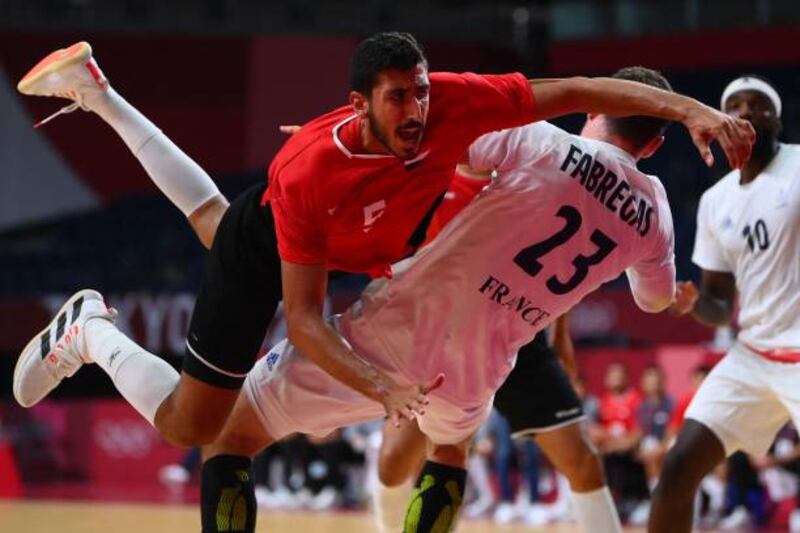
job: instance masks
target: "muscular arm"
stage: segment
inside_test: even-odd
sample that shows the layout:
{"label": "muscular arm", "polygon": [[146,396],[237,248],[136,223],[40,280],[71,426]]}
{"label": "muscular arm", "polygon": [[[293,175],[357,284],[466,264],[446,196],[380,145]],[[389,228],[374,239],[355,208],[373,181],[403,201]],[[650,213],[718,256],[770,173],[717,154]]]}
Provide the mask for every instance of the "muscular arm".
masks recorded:
{"label": "muscular arm", "polygon": [[282,261],[282,269],[283,301],[289,339],[303,354],[333,377],[374,400],[381,401],[382,377],[378,370],[359,358],[323,319],[322,312],[327,285],[327,269],[321,265],[301,265]]}
{"label": "muscular arm", "polygon": [[709,144],[715,140],[719,142],[733,168],[739,168],[749,157],[752,144],[755,138],[754,130],[748,122],[728,116],[691,98],[632,81],[609,78],[577,78],[529,80],[536,104],[536,120],[545,120],[559,116],[577,112],[605,114],[619,116],[646,115],[683,123],[687,128],[701,155],[709,166],[714,163]]}
{"label": "muscular arm", "polygon": [[707,326],[717,326],[729,323],[732,317],[736,292],[735,278],[731,273],[702,270],[702,285],[699,296],[692,309],[691,313],[694,319]]}
{"label": "muscular arm", "polygon": [[334,378],[370,398],[381,403],[394,424],[398,426],[401,417],[411,419],[415,413],[424,414],[424,407],[427,403],[426,394],[440,386],[444,378],[440,373],[429,384],[405,386],[398,385],[388,376],[358,356],[346,343],[322,318],[323,303],[327,285],[327,269],[321,265],[303,265],[282,261],[283,302],[289,340],[310,360]]}
{"label": "muscular arm", "polygon": [[682,122],[692,113],[706,107],[692,98],[639,83],[621,79],[573,77],[562,79],[539,79],[529,80],[535,98],[537,119],[544,120],[572,113],[593,113],[617,116],[646,115],[673,121]]}

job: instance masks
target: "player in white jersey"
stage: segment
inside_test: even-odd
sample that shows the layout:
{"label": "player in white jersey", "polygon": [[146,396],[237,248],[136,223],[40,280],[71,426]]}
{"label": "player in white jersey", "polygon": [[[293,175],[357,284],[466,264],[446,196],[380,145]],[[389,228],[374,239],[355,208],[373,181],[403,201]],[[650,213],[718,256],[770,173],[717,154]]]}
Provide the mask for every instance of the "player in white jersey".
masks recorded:
{"label": "player in white jersey", "polygon": [[733,170],[703,194],[698,210],[698,224],[693,260],[702,270],[700,291],[690,282],[680,282],[673,311],[678,314],[688,314],[701,323],[714,326],[730,323],[738,292],[740,332],[736,343],[703,383],[686,412],[686,420],[675,445],[668,454],[652,506],[649,532],[688,532],[692,526],[693,497],[700,480],[722,460],[739,449],[757,455],[765,454],[779,429],[790,419],[800,425],[800,258],[800,239],[796,233],[800,223],[800,146],[779,143],[781,100],[774,88],[761,78],[746,76],[733,81],[724,91],[720,106],[725,112],[750,121],[758,134],[750,161],[740,170]]}
{"label": "player in white jersey", "polygon": [[[673,229],[665,192],[657,178],[638,172],[636,161],[653,153],[660,146],[665,122],[643,118],[617,119],[591,115],[581,137],[569,134],[546,122],[485,135],[472,145],[468,160],[474,169],[497,169],[499,176],[429,246],[394,267],[392,279],[376,282],[342,315],[334,320],[335,327],[358,354],[400,383],[427,381],[440,374],[447,376],[439,388],[430,391],[424,416],[418,417],[419,426],[429,439],[428,459],[418,479],[405,522],[405,531],[445,531],[460,504],[465,477],[466,450],[471,437],[488,415],[494,394],[511,370],[519,348],[588,293],[627,270],[635,300],[645,311],[658,312],[670,305],[674,292]],[[292,433],[328,434],[332,429],[383,416],[381,405],[332,379],[285,340],[269,352],[248,375],[244,391],[219,439],[206,451],[208,456],[251,456],[266,446]]]}

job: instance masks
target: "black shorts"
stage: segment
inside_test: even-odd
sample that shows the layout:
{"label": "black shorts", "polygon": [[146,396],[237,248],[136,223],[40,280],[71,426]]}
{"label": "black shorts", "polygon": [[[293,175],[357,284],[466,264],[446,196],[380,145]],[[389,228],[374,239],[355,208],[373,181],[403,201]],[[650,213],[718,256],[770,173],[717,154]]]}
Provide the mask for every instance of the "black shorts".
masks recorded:
{"label": "black shorts", "polygon": [[545,333],[541,332],[534,340],[520,349],[514,369],[496,394],[493,405],[509,422],[513,437],[518,438],[526,435],[558,428],[575,422],[583,417],[582,403],[573,388],[569,378],[552,348],[547,344]]}
{"label": "black shorts", "polygon": [[254,364],[268,328],[281,298],[280,262],[272,213],[269,205],[259,205],[267,184],[259,184],[245,191],[232,202],[221,220],[208,256],[201,288],[196,301],[189,329],[183,371],[195,378],[211,385],[232,389],[240,388],[248,372]]}

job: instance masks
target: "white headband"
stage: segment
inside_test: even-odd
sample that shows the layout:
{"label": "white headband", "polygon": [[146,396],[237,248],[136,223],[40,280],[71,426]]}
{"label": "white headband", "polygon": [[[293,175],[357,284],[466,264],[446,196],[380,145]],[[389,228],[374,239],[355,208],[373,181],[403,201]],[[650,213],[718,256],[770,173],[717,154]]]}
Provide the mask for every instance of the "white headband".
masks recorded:
{"label": "white headband", "polygon": [[725,89],[721,98],[721,109],[724,110],[725,104],[729,97],[738,92],[745,90],[749,90],[756,91],[768,97],[773,104],[778,118],[780,118],[782,110],[782,103],[780,97],[773,87],[761,79],[745,76],[732,81]]}

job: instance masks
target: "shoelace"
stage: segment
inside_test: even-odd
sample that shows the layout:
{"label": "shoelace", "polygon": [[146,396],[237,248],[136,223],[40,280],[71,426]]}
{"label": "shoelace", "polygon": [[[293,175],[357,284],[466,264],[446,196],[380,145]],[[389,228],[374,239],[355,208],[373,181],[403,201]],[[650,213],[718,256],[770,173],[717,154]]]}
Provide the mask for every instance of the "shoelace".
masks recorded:
{"label": "shoelace", "polygon": [[[68,333],[62,337],[53,350],[58,356],[53,366],[56,373],[62,377],[72,377],[85,361],[81,356],[76,345],[78,334],[77,329],[77,325],[73,325]],[[116,308],[112,307],[107,307],[108,315],[104,317],[98,317],[114,323],[119,314]]]}
{"label": "shoelace", "polygon": [[67,106],[63,107],[54,113],[42,120],[35,123],[33,127],[38,128],[49,122],[54,119],[58,116],[64,114],[70,113],[82,107],[81,103],[76,101],[71,104]]}

